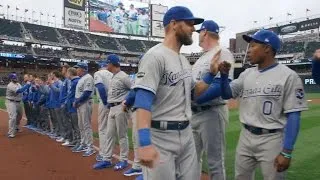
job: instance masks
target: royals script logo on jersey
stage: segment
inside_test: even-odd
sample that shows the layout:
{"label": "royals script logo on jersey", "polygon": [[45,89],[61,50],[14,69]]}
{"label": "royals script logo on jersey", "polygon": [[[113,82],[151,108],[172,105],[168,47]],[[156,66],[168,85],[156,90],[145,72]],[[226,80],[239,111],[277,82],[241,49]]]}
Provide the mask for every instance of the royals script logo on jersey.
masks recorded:
{"label": "royals script logo on jersey", "polygon": [[241,94],[240,97],[243,98],[247,98],[261,96],[271,96],[277,98],[279,98],[282,94],[283,89],[281,85],[275,85],[269,84],[263,87],[258,87],[250,89],[244,89]]}
{"label": "royals script logo on jersey", "polygon": [[175,86],[181,81],[186,78],[192,77],[192,75],[191,70],[183,70],[181,71],[176,73],[172,72],[165,72],[162,76],[161,80],[161,84],[171,86]]}

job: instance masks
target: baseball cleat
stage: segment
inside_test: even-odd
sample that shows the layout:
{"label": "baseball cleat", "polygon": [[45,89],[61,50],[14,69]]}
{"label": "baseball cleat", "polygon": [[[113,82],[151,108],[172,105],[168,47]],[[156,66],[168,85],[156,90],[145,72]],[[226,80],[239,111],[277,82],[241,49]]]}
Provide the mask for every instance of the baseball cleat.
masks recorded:
{"label": "baseball cleat", "polygon": [[121,161],[116,164],[114,168],[115,171],[117,171],[125,169],[127,166],[128,168],[128,163],[125,159],[125,161]]}
{"label": "baseball cleat", "polygon": [[88,157],[94,154],[95,153],[97,152],[93,149],[91,148],[86,149],[88,150],[83,154],[83,157]]}
{"label": "baseball cleat", "polygon": [[59,138],[55,141],[59,142],[63,142],[65,139],[62,137]]}
{"label": "baseball cleat", "polygon": [[97,154],[96,158],[96,162],[97,160],[98,162],[103,161],[103,157],[99,154]]}
{"label": "baseball cleat", "polygon": [[64,146],[69,146],[70,144],[69,140],[67,140],[61,145]]}
{"label": "baseball cleat", "polygon": [[14,138],[16,136],[11,134],[7,136],[9,137],[7,138]]}
{"label": "baseball cleat", "polygon": [[109,168],[113,166],[114,165],[110,162],[112,161],[102,161],[98,162],[93,165],[93,169],[97,169],[96,170],[100,169]]}
{"label": "baseball cleat", "polygon": [[84,145],[80,145],[76,150],[72,151],[72,152],[76,153],[83,152],[87,151],[87,146]]}
{"label": "baseball cleat", "polygon": [[136,169],[132,168],[124,172],[124,176],[128,176],[141,175],[142,173],[142,169]]}

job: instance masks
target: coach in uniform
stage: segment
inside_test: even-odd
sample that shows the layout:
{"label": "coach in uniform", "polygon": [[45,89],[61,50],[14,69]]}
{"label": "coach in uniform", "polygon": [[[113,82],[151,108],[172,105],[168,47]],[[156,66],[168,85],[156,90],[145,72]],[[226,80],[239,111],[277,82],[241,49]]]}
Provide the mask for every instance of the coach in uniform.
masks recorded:
{"label": "coach in uniform", "polygon": [[221,63],[219,67],[221,75],[222,96],[224,99],[235,98],[239,98],[239,108],[240,120],[243,126],[240,135],[236,151],[235,170],[235,180],[253,180],[256,167],[260,166],[265,180],[273,180],[284,179],[285,172],[289,167],[295,142],[299,132],[301,111],[307,110],[307,106],[302,82],[297,73],[285,66],[276,62],[275,57],[276,53],[279,52],[281,44],[279,37],[271,31],[267,30],[260,30],[251,36],[245,35],[243,37],[246,42],[250,43],[248,53],[248,57],[251,64],[256,64],[257,67],[250,68],[241,73],[238,79],[234,80],[229,85],[228,74],[229,64],[225,62]]}
{"label": "coach in uniform", "polygon": [[120,66],[120,60],[118,56],[114,54],[110,54],[107,58],[108,63],[107,70],[110,71],[113,75],[110,81],[108,89],[108,103],[110,107],[107,126],[107,131],[106,138],[107,136],[106,147],[106,157],[103,157],[103,161],[98,166],[94,167],[95,169],[108,168],[112,166],[112,157],[113,151],[115,144],[115,136],[117,135],[119,139],[120,151],[120,160],[114,167],[115,170],[122,170],[128,166],[128,158],[129,148],[127,132],[128,126],[128,120],[129,114],[123,111],[121,103],[124,99],[130,90],[131,86],[131,82],[129,76],[125,72],[121,71]]}
{"label": "coach in uniform", "polygon": [[[107,126],[109,111],[110,110],[108,106],[107,98],[107,94],[110,80],[112,78],[113,74],[106,69],[107,63],[106,61],[102,61],[100,62],[99,63],[100,69],[96,72],[94,74],[94,81],[96,89],[97,89],[99,102],[98,113],[98,122],[99,142],[99,146],[100,150],[96,158],[97,161],[102,161],[104,159],[102,158],[106,156],[106,142],[107,138],[106,136],[107,130]],[[99,162],[98,163],[93,166],[95,167],[99,167]]]}
{"label": "coach in uniform", "polygon": [[[24,127],[26,127],[30,125],[30,111],[31,113],[30,107],[28,101],[28,89],[27,89],[23,92],[22,93],[22,99],[24,106],[24,110],[27,120],[27,122]],[[28,82],[29,82],[29,74],[24,74],[24,86],[28,85],[29,86],[30,86]]]}
{"label": "coach in uniform", "polygon": [[22,94],[20,94],[30,87],[30,83],[27,83],[28,85],[22,88],[15,73],[10,73],[9,76],[10,82],[7,86],[6,91],[6,100],[5,102],[7,111],[9,116],[8,137],[10,138],[14,138],[16,133],[17,133],[18,127],[20,123],[22,116],[22,108],[20,103],[22,99]]}
{"label": "coach in uniform", "polygon": [[77,149],[73,152],[85,152],[82,157],[87,157],[92,155],[96,152],[95,151],[93,147],[93,134],[91,124],[92,107],[93,103],[92,97],[94,89],[94,80],[92,76],[88,73],[88,67],[87,63],[81,62],[80,62],[73,68],[77,68],[77,74],[80,78],[76,87],[75,100],[74,105],[77,109],[78,121],[81,137],[81,144],[78,149]]}
{"label": "coach in uniform", "polygon": [[314,54],[313,58],[312,73],[313,78],[318,85],[320,85],[320,49],[317,49]]}
{"label": "coach in uniform", "polygon": [[180,49],[182,45],[192,45],[192,34],[195,30],[194,25],[202,23],[203,19],[194,17],[192,13],[187,7],[177,6],[168,10],[164,16],[163,24],[165,28],[165,37],[164,42],[157,45],[150,49],[143,57],[140,63],[135,84],[136,96],[134,105],[137,115],[137,126],[140,146],[138,150],[138,155],[140,159],[140,163],[149,169],[143,168],[144,179],[149,180],[165,180],[186,179],[195,180],[200,178],[196,170],[197,164],[197,160],[194,140],[189,123],[192,114],[191,109],[191,94],[196,97],[206,90],[213,80],[214,76],[217,72],[217,62],[215,57],[210,64],[210,72],[205,76],[204,81],[193,83],[190,64],[185,57],[180,54]]}
{"label": "coach in uniform", "polygon": [[[193,131],[198,159],[199,163],[197,168],[201,176],[201,174],[202,160],[201,162],[203,152],[205,152],[207,156],[210,180],[225,180],[226,178],[224,163],[225,148],[226,144],[225,139],[225,128],[228,121],[228,108],[226,104],[226,101],[221,98],[220,78],[220,74],[217,74],[214,82],[210,87],[218,90],[216,94],[211,94],[210,100],[216,97],[220,97],[208,102],[204,102],[202,97],[192,103],[192,108],[193,114],[191,124]],[[199,44],[202,48],[204,53],[196,62],[193,66],[192,69],[193,80],[196,82],[201,80],[210,70],[210,66],[211,58],[220,50],[219,41],[219,27],[217,23],[211,20],[203,21],[201,28],[197,31],[199,34]],[[230,71],[229,77],[233,77],[234,58],[230,51],[222,47],[220,59],[225,59],[233,65]]]}

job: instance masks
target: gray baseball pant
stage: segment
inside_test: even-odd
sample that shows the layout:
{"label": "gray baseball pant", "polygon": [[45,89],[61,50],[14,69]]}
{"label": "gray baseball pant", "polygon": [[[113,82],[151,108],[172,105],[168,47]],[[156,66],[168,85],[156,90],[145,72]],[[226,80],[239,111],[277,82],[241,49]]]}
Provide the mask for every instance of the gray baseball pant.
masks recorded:
{"label": "gray baseball pant", "polygon": [[134,151],[134,162],[132,166],[133,169],[141,169],[140,161],[138,157],[138,148],[139,146],[138,141],[137,124],[136,116],[136,112],[134,111],[131,116],[132,118],[132,139]]}
{"label": "gray baseball pant", "polygon": [[107,129],[108,117],[110,109],[105,107],[105,105],[100,101],[98,108],[98,123],[99,139],[99,143],[100,149],[99,154],[104,158],[106,158],[107,154]]}
{"label": "gray baseball pant", "polygon": [[127,133],[128,127],[128,118],[129,114],[128,113],[123,111],[122,109],[122,105],[121,104],[110,108],[109,117],[108,115],[107,132],[107,143],[106,147],[107,147],[106,153],[107,151],[106,158],[102,158],[107,161],[111,161],[112,157],[113,150],[115,145],[115,139],[116,135],[117,135],[119,139],[120,151],[120,161],[128,160],[129,146]]}
{"label": "gray baseball pant", "polygon": [[226,180],[225,165],[225,148],[226,144],[225,135],[225,128],[228,121],[228,109],[227,105],[217,105],[219,106],[214,106],[209,110],[197,113],[193,115],[191,123],[192,124],[193,134],[195,141],[198,163],[197,170],[200,178],[201,175],[202,159],[203,153],[206,153],[208,162],[209,176],[211,180]]}
{"label": "gray baseball pant", "polygon": [[197,159],[194,141],[192,131],[190,126],[183,130],[165,130],[151,129],[152,143],[160,153],[160,156],[158,164],[156,164],[155,168],[151,169],[143,167],[143,176],[144,180],[196,180],[200,177],[196,170],[197,166]]}
{"label": "gray baseball pant", "polygon": [[80,132],[81,138],[81,143],[82,145],[86,145],[87,147],[92,148],[93,144],[93,135],[91,123],[92,107],[92,99],[89,100],[79,106],[77,110],[78,118],[78,124]]}
{"label": "gray baseball pant", "polygon": [[259,165],[261,168],[264,180],[285,180],[285,172],[279,173],[274,166],[274,161],[277,156],[281,152],[283,145],[283,132],[271,133],[270,134],[258,135],[253,134],[244,128],[242,128],[239,139],[236,151],[235,170],[235,180],[254,180],[256,167]]}
{"label": "gray baseball pant", "polygon": [[77,112],[73,113],[70,113],[70,117],[72,129],[73,134],[72,137],[72,144],[80,144],[81,140],[81,138],[78,122],[78,117]]}
{"label": "gray baseball pant", "polygon": [[58,129],[59,131],[57,123],[57,119],[55,111],[55,109],[51,108],[49,110],[50,116],[52,127],[51,132],[57,135],[58,135]]}
{"label": "gray baseball pant", "polygon": [[8,135],[15,135],[17,131],[17,129],[19,125],[22,118],[22,108],[19,102],[17,102],[6,100],[5,103],[7,110],[9,118],[8,133]]}

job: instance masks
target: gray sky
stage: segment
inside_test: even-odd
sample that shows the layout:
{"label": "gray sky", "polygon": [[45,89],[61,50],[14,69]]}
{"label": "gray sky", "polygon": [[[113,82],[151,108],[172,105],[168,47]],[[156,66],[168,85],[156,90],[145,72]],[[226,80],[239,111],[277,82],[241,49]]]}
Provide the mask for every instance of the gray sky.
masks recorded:
{"label": "gray sky", "polygon": [[[269,1],[261,0],[243,0],[239,1],[233,0],[222,0],[218,1],[214,0],[152,0],[151,3],[166,5],[170,7],[177,5],[181,5],[186,6],[191,9],[195,16],[201,17],[205,19],[210,19],[216,21],[221,26],[225,26],[226,28],[221,34],[221,44],[226,47],[228,46],[229,38],[234,38],[236,33],[248,30],[253,28],[299,18],[306,18],[306,8],[311,10],[308,14],[308,16],[317,15],[320,17],[320,0],[267,0]],[[40,16],[40,11],[45,15],[41,17],[43,21],[47,21],[47,15],[49,12],[49,21],[54,23],[55,19],[52,17],[55,13],[57,22],[61,22],[63,11],[63,0],[1,0],[0,4],[4,7],[0,7],[0,13],[7,14],[7,5],[10,5],[9,16],[15,15],[16,13],[15,7],[19,7],[18,16],[24,17],[24,9],[29,9],[29,12],[25,13],[27,18],[31,18],[32,14],[32,8],[35,12],[33,17],[38,20]],[[190,53],[193,52],[198,52],[201,50],[198,46],[198,34],[194,33],[194,44],[187,47],[183,47],[182,52]],[[293,16],[287,16],[287,13],[291,13]],[[274,17],[270,22],[269,17]],[[259,21],[255,25],[254,21]]]}

